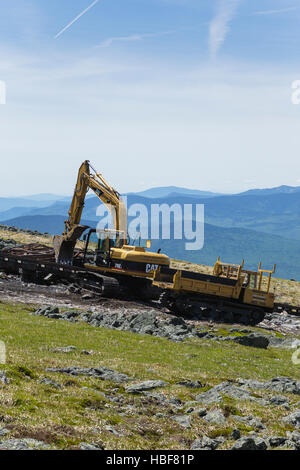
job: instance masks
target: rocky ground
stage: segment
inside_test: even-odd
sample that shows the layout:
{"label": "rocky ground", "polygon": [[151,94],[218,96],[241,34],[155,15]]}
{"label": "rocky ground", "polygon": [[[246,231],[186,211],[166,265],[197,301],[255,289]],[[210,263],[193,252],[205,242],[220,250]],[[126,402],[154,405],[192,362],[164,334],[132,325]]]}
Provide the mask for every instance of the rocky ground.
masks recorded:
{"label": "rocky ground", "polygon": [[[232,352],[230,345],[235,338],[249,337],[249,330],[238,330],[231,328],[225,346],[220,345],[225,332],[211,343],[213,330],[205,336],[195,328],[171,322],[163,326],[165,319],[157,317],[155,324],[153,310],[144,311],[143,320],[137,322],[137,316],[126,317],[131,332],[118,332],[121,318],[106,326],[92,323],[103,319],[93,317],[86,331],[86,312],[60,310],[56,307],[46,307],[24,311],[11,307],[1,306],[2,338],[6,336],[11,356],[7,365],[0,368],[0,449],[18,450],[71,449],[93,450],[116,449],[265,450],[277,449],[300,450],[300,380],[285,376],[272,376],[276,368],[282,373],[284,358],[271,352],[259,352],[271,347],[237,342]],[[242,375],[254,376],[249,365],[244,369],[238,361],[248,361],[249,355],[259,368],[262,376],[266,374],[271,379],[243,378],[234,377],[229,365],[221,362],[222,373],[219,368],[220,360],[234,362]],[[170,336],[169,325],[185,330],[191,343],[178,341]],[[168,339],[157,338],[154,343],[154,323],[158,334]],[[139,329],[151,324],[152,332]],[[67,345],[66,340],[72,338],[76,345]],[[296,369],[289,367],[288,373],[294,374]],[[12,323],[12,311],[16,317]],[[278,367],[272,362],[279,360]]]}
{"label": "rocky ground", "polygon": [[[2,309],[7,300],[13,300],[22,309],[20,302],[30,301],[31,306],[29,312],[30,324],[40,318],[46,328],[58,339],[57,328],[69,324],[72,328],[87,325],[107,340],[108,331],[130,334],[130,350],[135,350],[131,342],[135,338],[164,339],[178,348],[187,344],[206,350],[200,361],[198,375],[194,364],[192,374],[182,372],[171,377],[170,372],[162,374],[147,364],[148,358],[138,359],[148,371],[148,378],[121,368],[108,366],[116,361],[99,361],[97,349],[102,350],[102,342],[90,349],[88,340],[83,341],[80,346],[65,342],[67,337],[75,343],[71,330],[61,343],[56,339],[45,339],[45,347],[38,342],[38,351],[47,347],[47,360],[37,355],[39,366],[27,364],[23,357],[0,371],[0,449],[13,449],[17,450],[67,448],[94,450],[118,448],[146,448],[149,437],[157,439],[157,448],[175,448],[197,450],[229,449],[234,450],[300,449],[300,387],[299,372],[274,352],[298,348],[300,340],[296,335],[299,320],[294,319],[293,335],[282,335],[270,330],[236,325],[219,325],[180,318],[147,304],[95,298],[82,299],[82,294],[70,292],[66,286],[43,287],[24,284],[17,278],[9,276],[1,279],[0,292]],[[32,425],[36,400],[43,402],[42,408],[46,408],[43,393],[59,400],[74,387],[75,397],[66,406],[78,400],[75,411],[79,416],[88,410],[89,419],[82,432],[82,425],[73,426],[58,425],[65,438],[60,445],[55,436],[56,424],[48,424],[47,429]],[[266,367],[269,375],[270,361],[280,361],[273,369],[285,374],[264,379],[258,370],[251,379],[238,364],[238,360],[255,363],[259,359],[258,369]],[[226,373],[217,373],[215,357],[209,358],[208,351],[222,351],[218,362]],[[20,397],[20,373],[33,390]],[[159,362],[172,368],[171,359],[160,358]],[[228,361],[236,366],[241,374],[230,372]],[[280,329],[284,323],[291,325],[290,318],[280,322]],[[152,344],[142,348],[152,354]],[[192,360],[197,354],[191,352],[186,355]],[[235,347],[242,348],[243,353],[230,349]],[[209,373],[204,372],[203,365],[211,368]],[[260,357],[259,351],[266,351],[268,355]],[[7,415],[7,404],[14,410]],[[24,424],[18,425],[19,413]],[[9,393],[16,396],[7,402]],[[117,345],[119,357],[123,347]],[[111,357],[115,358],[116,351],[112,351]],[[279,364],[288,366],[280,370]],[[29,320],[24,318],[27,329]],[[180,356],[182,352],[179,348],[176,353]],[[61,358],[57,362],[52,356]],[[273,319],[276,328],[277,317]],[[131,352],[131,359],[137,360]],[[265,322],[273,322],[268,317]],[[164,438],[166,432],[170,439]]]}
{"label": "rocky ground", "polygon": [[[124,384],[124,397],[122,394],[111,396],[103,395],[104,398],[113,403],[123,406],[124,410],[121,415],[131,415],[136,407],[146,411],[147,403],[152,403],[152,410],[156,411],[155,417],[159,420],[164,418],[174,422],[181,429],[191,429],[196,416],[203,424],[220,426],[226,430],[214,439],[205,435],[201,438],[196,439],[190,443],[190,450],[215,450],[230,441],[230,450],[265,450],[275,448],[283,448],[300,451],[300,407],[291,412],[289,399],[283,394],[288,393],[300,396],[300,382],[283,377],[279,377],[267,382],[262,382],[241,380],[236,384],[229,382],[223,382],[206,392],[200,392],[203,386],[200,382],[182,381],[179,385],[200,391],[195,397],[195,400],[185,403],[174,397],[168,398],[163,394],[153,390],[166,387],[170,384],[161,380],[150,380],[129,384],[135,379],[106,368],[89,368],[67,367],[65,368],[48,368],[46,372],[69,375],[73,377],[83,376],[94,377],[100,380],[107,380],[117,385]],[[290,412],[282,419],[282,423],[290,426],[291,431],[287,431],[285,436],[268,435],[264,424],[262,420],[252,415],[244,416],[233,414],[230,421],[237,425],[227,429],[230,413],[224,408],[209,410],[207,406],[217,403],[222,405],[223,401],[227,397],[237,400],[252,400],[262,406],[281,407]],[[42,449],[51,448],[46,442],[31,438],[9,439],[11,426],[0,428],[0,449],[27,450],[31,448]],[[270,390],[282,394],[273,396],[268,402],[252,394],[256,390]],[[101,450],[105,448],[102,444],[80,442],[77,447],[84,450]],[[41,383],[58,390],[62,389],[61,384],[49,379],[43,379]],[[106,426],[105,431],[122,438],[123,433],[113,426]],[[126,395],[136,397],[127,404]],[[246,437],[241,431],[241,426],[247,433]]]}

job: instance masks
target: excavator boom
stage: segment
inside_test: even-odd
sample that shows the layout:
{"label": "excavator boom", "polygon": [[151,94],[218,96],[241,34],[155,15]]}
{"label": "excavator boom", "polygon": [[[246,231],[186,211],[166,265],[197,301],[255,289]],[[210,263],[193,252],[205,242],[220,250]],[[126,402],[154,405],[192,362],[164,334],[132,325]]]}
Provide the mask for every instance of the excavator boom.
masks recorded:
{"label": "excavator boom", "polygon": [[[65,232],[60,236],[55,236],[53,240],[56,259],[57,263],[72,264],[74,249],[77,241],[88,227],[80,224],[86,196],[89,189],[92,189],[97,196],[108,208],[112,216],[116,233],[122,233],[126,234],[127,230],[127,213],[125,205],[118,192],[111,187],[105,180],[101,174],[96,172],[91,166],[89,161],[85,160],[79,169],[76,184],[69,212],[69,218],[65,222]],[[123,243],[126,244],[126,239]]]}

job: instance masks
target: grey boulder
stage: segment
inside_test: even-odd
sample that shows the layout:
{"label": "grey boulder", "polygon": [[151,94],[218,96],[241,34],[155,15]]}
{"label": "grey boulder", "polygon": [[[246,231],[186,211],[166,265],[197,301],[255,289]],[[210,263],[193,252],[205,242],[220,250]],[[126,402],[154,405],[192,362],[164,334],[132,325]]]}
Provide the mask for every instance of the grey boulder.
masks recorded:
{"label": "grey boulder", "polygon": [[91,444],[82,442],[82,443],[79,444],[79,448],[82,450],[87,451],[100,451],[104,450],[104,447],[98,444]]}
{"label": "grey boulder", "polygon": [[168,384],[167,383],[161,380],[150,380],[142,382],[135,384],[133,384],[125,388],[126,393],[131,393],[135,394],[154,389],[160,387],[164,387]]}
{"label": "grey boulder", "polygon": [[33,439],[29,439],[23,438],[25,439],[13,439],[5,440],[0,442],[0,449],[3,450],[22,450],[47,449],[49,446],[44,443],[44,442]]}
{"label": "grey boulder", "polygon": [[182,415],[178,415],[180,416],[173,416],[171,419],[173,420],[182,427],[187,429],[191,428],[191,420],[190,416]]}
{"label": "grey boulder", "polygon": [[217,448],[220,444],[220,440],[216,439],[212,439],[206,436],[205,436],[201,439],[197,439],[193,442],[191,446],[191,450],[210,450],[212,451],[217,449]]}
{"label": "grey boulder", "polygon": [[246,346],[265,349],[267,348],[270,342],[270,340],[268,336],[255,333],[252,333],[246,336],[242,336],[230,337],[233,341],[241,345]]}
{"label": "grey boulder", "polygon": [[98,378],[102,380],[107,380],[118,383],[127,382],[130,378],[125,374],[120,373],[105,367],[93,368],[69,367],[65,368],[50,368],[46,369],[47,372],[51,372],[69,374],[75,376],[86,376]]}
{"label": "grey boulder", "polygon": [[255,437],[244,437],[237,440],[232,447],[231,450],[265,450],[267,449],[267,445],[265,441],[261,438]]}
{"label": "grey boulder", "polygon": [[290,414],[286,417],[282,419],[283,422],[292,426],[297,427],[295,428],[300,428],[300,409],[299,409]]}
{"label": "grey boulder", "polygon": [[226,423],[226,419],[223,414],[219,411],[210,411],[212,412],[208,412],[203,418],[203,420],[204,420],[208,423],[219,425],[222,425]]}

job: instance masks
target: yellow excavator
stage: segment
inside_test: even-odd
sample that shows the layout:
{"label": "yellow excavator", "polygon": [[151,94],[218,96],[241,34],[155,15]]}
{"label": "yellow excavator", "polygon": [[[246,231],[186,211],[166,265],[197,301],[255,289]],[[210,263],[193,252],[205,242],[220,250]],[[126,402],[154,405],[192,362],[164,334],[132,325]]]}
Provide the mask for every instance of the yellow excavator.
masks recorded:
{"label": "yellow excavator", "polygon": [[[103,176],[95,171],[87,160],[79,168],[77,181],[69,213],[69,218],[65,223],[65,230],[62,236],[54,236],[56,263],[68,265],[67,270],[74,269],[75,280],[80,278],[82,283],[100,290],[101,294],[113,296],[123,291],[145,299],[160,298],[160,304],[176,314],[186,314],[197,312],[198,317],[204,316],[213,309],[214,315],[224,321],[256,324],[263,319],[266,310],[271,311],[274,306],[274,293],[270,292],[271,278],[276,266],[271,271],[262,269],[260,263],[258,271],[244,270],[244,261],[239,265],[224,263],[218,259],[211,274],[171,269],[169,256],[163,254],[146,251],[144,247],[128,245],[127,236],[127,212],[126,207],[119,193],[104,180]],[[102,203],[106,205],[112,215],[114,230],[96,230],[80,223],[86,196],[89,189],[93,190]],[[83,255],[77,259],[74,255],[75,245],[86,229],[90,230],[84,235],[85,245]],[[263,286],[263,275],[268,275],[267,286]]]}
{"label": "yellow excavator", "polygon": [[[144,247],[128,245],[127,236],[127,212],[126,207],[119,193],[106,182],[102,175],[91,166],[90,162],[85,160],[80,167],[72,201],[69,212],[69,218],[65,222],[65,229],[63,235],[54,237],[54,246],[56,262],[60,264],[70,265],[74,264],[74,250],[77,242],[85,231],[90,229],[84,236],[85,245],[83,259],[80,264],[87,269],[105,276],[110,276],[124,283],[138,286],[137,279],[153,278],[154,271],[161,266],[169,267],[170,263],[169,257],[161,253],[148,252]],[[112,215],[114,230],[96,230],[80,223],[87,193],[90,188],[102,203],[106,205]],[[150,241],[147,241],[147,248],[150,248]]]}

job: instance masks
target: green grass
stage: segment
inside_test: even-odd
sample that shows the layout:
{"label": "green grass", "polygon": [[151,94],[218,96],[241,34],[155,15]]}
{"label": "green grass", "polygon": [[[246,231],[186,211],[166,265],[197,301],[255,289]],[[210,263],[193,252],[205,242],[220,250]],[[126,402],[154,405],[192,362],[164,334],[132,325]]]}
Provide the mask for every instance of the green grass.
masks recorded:
{"label": "green grass", "polygon": [[[251,349],[230,342],[220,343],[196,339],[177,344],[161,338],[93,327],[85,323],[73,323],[32,316],[33,307],[0,303],[0,337],[7,345],[7,364],[0,366],[11,380],[10,385],[0,386],[0,425],[9,428],[11,437],[32,437],[43,440],[54,448],[74,448],[81,442],[103,442],[106,449],[186,449],[194,439],[205,434],[212,435],[228,435],[228,429],[239,427],[244,433],[249,431],[233,421],[233,415],[254,415],[263,419],[270,433],[285,435],[287,427],[280,424],[280,418],[288,413],[279,407],[262,407],[251,402],[242,402],[226,399],[222,405],[208,408],[221,408],[228,418],[226,426],[206,425],[201,418],[193,416],[191,429],[184,430],[171,419],[173,411],[170,407],[160,407],[154,402],[143,397],[126,394],[123,386],[93,378],[47,373],[45,368],[74,366],[91,367],[106,366],[133,377],[138,381],[146,379],[161,379],[171,383],[168,387],[154,391],[179,398],[184,402],[193,400],[201,390],[193,390],[175,384],[181,379],[200,380],[206,387],[203,391],[222,381],[239,377],[266,380],[279,375],[286,375],[300,378],[300,367],[291,363],[291,352],[283,350],[269,350]],[[50,378],[64,387],[59,390],[39,382],[44,377]],[[51,352],[54,348],[73,345],[78,349],[70,353]],[[102,394],[125,397],[123,403],[112,402]],[[104,428],[110,424],[123,436],[115,436]],[[168,417],[157,418],[153,415],[159,412],[165,413]],[[83,355],[81,350],[92,350],[93,355]],[[290,395],[291,404],[296,403],[297,397]],[[259,392],[257,396],[271,396],[267,392]]]}

